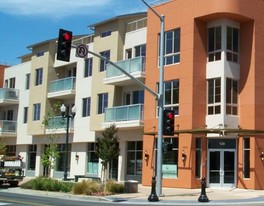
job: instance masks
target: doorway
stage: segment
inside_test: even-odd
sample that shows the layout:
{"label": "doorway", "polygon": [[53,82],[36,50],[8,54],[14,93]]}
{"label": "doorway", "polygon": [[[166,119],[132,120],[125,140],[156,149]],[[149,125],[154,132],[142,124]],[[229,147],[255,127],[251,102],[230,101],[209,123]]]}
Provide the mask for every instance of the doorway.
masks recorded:
{"label": "doorway", "polygon": [[[236,187],[236,177],[237,179],[236,172],[237,174],[236,167],[236,150],[234,147],[236,147],[236,140],[232,139],[225,140],[221,139],[222,140],[209,140],[209,146],[211,146],[208,151],[208,186],[211,187],[231,188]],[[212,148],[213,144],[215,147],[218,143],[219,144],[218,148]],[[211,143],[210,145],[210,141],[216,141]]]}

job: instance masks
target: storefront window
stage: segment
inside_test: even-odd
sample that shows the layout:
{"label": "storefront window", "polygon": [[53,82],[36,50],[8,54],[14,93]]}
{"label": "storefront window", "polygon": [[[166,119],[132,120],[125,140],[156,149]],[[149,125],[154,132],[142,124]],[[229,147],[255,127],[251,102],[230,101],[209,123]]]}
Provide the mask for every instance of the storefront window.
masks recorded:
{"label": "storefront window", "polygon": [[142,175],[142,154],[143,142],[141,141],[132,141],[127,143],[127,174],[130,175]]}
{"label": "storefront window", "polygon": [[243,155],[243,172],[244,178],[250,178],[250,138],[244,138],[244,146],[243,150],[244,148]]}
{"label": "storefront window", "polygon": [[90,174],[98,174],[98,165],[99,159],[97,154],[96,153],[96,143],[88,143],[88,156],[87,173]]}
{"label": "storefront window", "polygon": [[201,178],[201,167],[202,151],[202,143],[201,138],[196,138],[196,166],[195,170],[196,178]]}

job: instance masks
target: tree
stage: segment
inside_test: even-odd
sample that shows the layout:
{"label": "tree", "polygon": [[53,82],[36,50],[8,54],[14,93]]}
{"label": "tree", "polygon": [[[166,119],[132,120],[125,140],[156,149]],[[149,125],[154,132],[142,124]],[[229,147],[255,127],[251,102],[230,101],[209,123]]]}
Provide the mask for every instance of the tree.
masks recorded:
{"label": "tree", "polygon": [[[44,153],[42,154],[41,159],[42,164],[44,168],[44,174],[49,177],[51,169],[54,169],[55,167],[56,160],[60,157],[59,152],[57,146],[58,145],[54,143],[54,136],[52,133],[51,136],[49,137],[50,141],[45,147]],[[44,125],[45,131],[47,127],[48,128],[51,128],[53,133],[55,133],[56,129],[56,124],[54,124],[54,121],[52,121],[57,114],[59,113],[61,104],[59,101],[53,104],[51,108],[48,112],[46,116],[44,116],[42,123]],[[61,124],[65,123],[62,120]]]}
{"label": "tree", "polygon": [[98,137],[96,138],[97,142],[97,148],[96,152],[98,156],[101,160],[102,168],[104,176],[103,181],[107,180],[106,179],[106,172],[108,168],[109,162],[114,159],[118,157],[120,152],[119,147],[118,141],[119,141],[117,134],[118,129],[117,129],[115,125],[111,125],[110,127],[105,129],[102,134],[102,137]]}

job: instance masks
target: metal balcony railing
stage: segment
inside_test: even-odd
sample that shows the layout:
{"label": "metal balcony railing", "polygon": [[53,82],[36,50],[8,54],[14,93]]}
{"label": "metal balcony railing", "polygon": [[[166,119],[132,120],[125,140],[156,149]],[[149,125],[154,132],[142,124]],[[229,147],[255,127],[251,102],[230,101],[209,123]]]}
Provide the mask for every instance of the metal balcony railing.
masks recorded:
{"label": "metal balcony railing", "polygon": [[0,99],[3,100],[18,100],[19,98],[19,91],[18,89],[10,88],[0,88]]}
{"label": "metal balcony railing", "polygon": [[17,121],[4,120],[0,120],[0,133],[16,133],[17,131]]}
{"label": "metal balcony railing", "polygon": [[[116,66],[117,65],[126,71],[126,72],[131,73],[137,72],[141,72],[145,71],[145,57],[137,57],[135,58],[129,59],[121,61],[115,62]],[[116,77],[119,76],[124,75],[123,73],[116,68],[110,64],[107,64],[106,67],[106,78]]]}
{"label": "metal balcony railing", "polygon": [[143,120],[143,104],[135,104],[133,105],[120,106],[118,107],[107,108],[105,112],[105,122],[113,122],[126,121],[139,120]]}
{"label": "metal balcony railing", "polygon": [[61,79],[53,81],[50,82],[49,93],[59,92],[62,91],[69,90],[73,90],[75,89],[75,85],[76,79],[75,77],[69,77],[67,78]]}
{"label": "metal balcony railing", "polygon": [[[66,128],[66,119],[63,119],[62,116],[56,116],[48,120],[47,130],[48,129],[53,130]],[[69,119],[70,123],[69,121],[69,128],[73,128],[73,120],[71,119]]]}

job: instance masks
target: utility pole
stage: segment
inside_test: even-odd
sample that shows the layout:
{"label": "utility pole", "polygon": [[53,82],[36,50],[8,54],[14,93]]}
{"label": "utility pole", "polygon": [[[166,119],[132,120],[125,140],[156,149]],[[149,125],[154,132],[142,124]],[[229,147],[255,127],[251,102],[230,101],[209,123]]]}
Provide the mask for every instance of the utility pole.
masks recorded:
{"label": "utility pole", "polygon": [[162,149],[163,129],[163,124],[162,126],[163,118],[164,100],[163,95],[164,97],[164,33],[165,17],[164,15],[160,15],[144,0],[141,1],[159,18],[160,22],[160,50],[159,65],[160,69],[159,78],[159,83],[158,104],[158,112],[159,110],[158,117],[158,129],[157,158],[156,172],[157,180],[157,195],[160,196],[162,195],[162,163],[163,159],[162,156]]}

